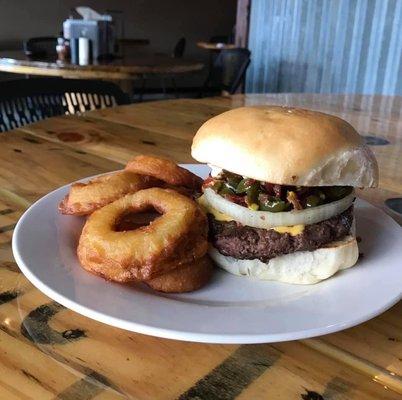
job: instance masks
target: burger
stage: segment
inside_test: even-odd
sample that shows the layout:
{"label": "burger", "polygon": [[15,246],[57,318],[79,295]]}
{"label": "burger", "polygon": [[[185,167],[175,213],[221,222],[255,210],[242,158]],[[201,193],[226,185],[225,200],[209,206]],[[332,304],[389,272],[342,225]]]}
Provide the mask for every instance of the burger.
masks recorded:
{"label": "burger", "polygon": [[197,160],[210,166],[212,171],[203,184],[203,194],[198,200],[208,215],[210,228],[209,239],[211,244],[209,254],[217,265],[233,274],[297,284],[312,284],[327,278],[339,271],[354,266],[359,254],[354,228],[353,206],[355,198],[354,187],[375,187],[378,183],[378,167],[375,157],[362,138],[350,124],[335,116],[303,109],[277,106],[258,106],[233,109],[214,117],[203,124],[195,135],[192,146],[192,156]]}

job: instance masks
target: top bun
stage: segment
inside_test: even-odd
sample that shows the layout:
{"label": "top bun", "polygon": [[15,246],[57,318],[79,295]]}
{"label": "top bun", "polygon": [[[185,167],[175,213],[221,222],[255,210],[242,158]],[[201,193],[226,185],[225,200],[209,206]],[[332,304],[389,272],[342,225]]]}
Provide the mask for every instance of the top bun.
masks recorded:
{"label": "top bun", "polygon": [[332,186],[341,185],[361,187],[373,187],[378,185],[378,166],[372,151],[366,146],[362,138],[349,123],[335,116],[303,109],[277,106],[239,107],[223,113],[205,122],[200,128],[194,138],[192,146],[192,155],[196,160],[254,179],[277,184],[307,186]]}

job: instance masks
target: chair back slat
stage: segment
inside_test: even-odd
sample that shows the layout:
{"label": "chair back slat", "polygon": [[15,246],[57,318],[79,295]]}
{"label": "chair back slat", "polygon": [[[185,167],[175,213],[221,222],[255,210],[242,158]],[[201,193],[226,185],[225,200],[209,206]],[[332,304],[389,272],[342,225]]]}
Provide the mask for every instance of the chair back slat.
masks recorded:
{"label": "chair back slat", "polygon": [[36,78],[32,79],[25,79],[0,82],[0,133],[15,128],[49,117],[61,115],[81,113],[87,111],[129,103],[129,97],[116,85],[110,82],[90,80],[84,80],[49,78]]}

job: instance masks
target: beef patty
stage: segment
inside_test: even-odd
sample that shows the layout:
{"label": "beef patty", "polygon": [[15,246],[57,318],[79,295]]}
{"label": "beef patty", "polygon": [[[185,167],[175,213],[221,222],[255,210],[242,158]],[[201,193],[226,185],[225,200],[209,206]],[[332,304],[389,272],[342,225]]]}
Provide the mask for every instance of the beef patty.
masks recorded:
{"label": "beef patty", "polygon": [[221,254],[234,257],[238,259],[258,259],[265,263],[270,259],[279,255],[286,254],[298,251],[311,251],[323,246],[328,243],[342,238],[349,234],[353,220],[353,205],[341,214],[315,224],[306,225],[302,233],[292,236],[288,233],[281,234],[271,229],[268,230],[241,225],[234,221],[226,222],[217,221],[211,214],[208,214],[210,226],[209,239],[213,245]]}

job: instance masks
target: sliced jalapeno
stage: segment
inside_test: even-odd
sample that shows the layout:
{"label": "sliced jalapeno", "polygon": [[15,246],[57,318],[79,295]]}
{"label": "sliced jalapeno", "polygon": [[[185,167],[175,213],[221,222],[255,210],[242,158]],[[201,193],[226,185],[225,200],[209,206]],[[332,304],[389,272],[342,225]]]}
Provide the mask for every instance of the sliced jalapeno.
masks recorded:
{"label": "sliced jalapeno", "polygon": [[346,196],[352,192],[352,187],[346,186],[334,186],[330,187],[326,187],[325,192],[330,199],[333,200],[342,198]]}
{"label": "sliced jalapeno", "polygon": [[321,200],[319,196],[313,195],[309,195],[306,199],[306,207],[315,207],[321,204]]}
{"label": "sliced jalapeno", "polygon": [[306,199],[306,207],[310,208],[311,207],[315,207],[324,203],[326,199],[326,195],[325,194],[322,190],[318,189],[315,189]]}
{"label": "sliced jalapeno", "polygon": [[237,186],[236,191],[236,192],[240,194],[242,193],[246,193],[246,191],[256,182],[253,180],[248,178],[245,178],[241,179]]}
{"label": "sliced jalapeno", "polygon": [[318,189],[316,193],[321,201],[321,203],[325,201],[326,200],[326,196],[324,192],[323,191]]}
{"label": "sliced jalapeno", "polygon": [[231,189],[225,184],[223,184],[219,191],[219,194],[222,195],[235,195],[235,192]]}
{"label": "sliced jalapeno", "polygon": [[215,192],[219,192],[219,191],[221,188],[223,184],[223,182],[221,181],[215,181],[213,185],[211,187]]}
{"label": "sliced jalapeno", "polygon": [[228,177],[226,181],[227,186],[234,191],[236,191],[238,186],[242,179],[241,177],[235,176],[231,176],[233,177]]}
{"label": "sliced jalapeno", "polygon": [[259,195],[260,193],[260,186],[258,182],[254,182],[253,184],[246,189],[246,201],[247,205],[256,204],[257,204]]}
{"label": "sliced jalapeno", "polygon": [[259,209],[263,211],[276,212],[280,212],[288,210],[290,205],[284,201],[276,197],[270,196],[259,196]]}

